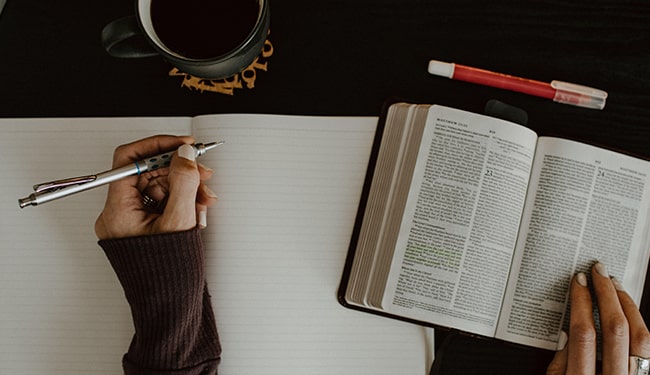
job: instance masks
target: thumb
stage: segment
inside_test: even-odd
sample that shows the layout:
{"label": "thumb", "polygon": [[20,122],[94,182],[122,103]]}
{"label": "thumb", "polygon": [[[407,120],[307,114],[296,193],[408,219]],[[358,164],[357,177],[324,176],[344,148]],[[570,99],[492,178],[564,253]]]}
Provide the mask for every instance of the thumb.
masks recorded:
{"label": "thumb", "polygon": [[546,375],[564,375],[566,372],[568,360],[568,344],[567,346],[568,339],[567,332],[561,331],[558,343],[558,347],[553,359],[548,365]]}
{"label": "thumb", "polygon": [[180,146],[176,154],[172,158],[168,174],[169,183],[168,198],[166,206],[163,213],[157,221],[160,226],[158,229],[163,232],[188,230],[196,227],[196,200],[197,192],[200,182],[200,174],[195,159],[195,150],[193,146],[185,144]]}

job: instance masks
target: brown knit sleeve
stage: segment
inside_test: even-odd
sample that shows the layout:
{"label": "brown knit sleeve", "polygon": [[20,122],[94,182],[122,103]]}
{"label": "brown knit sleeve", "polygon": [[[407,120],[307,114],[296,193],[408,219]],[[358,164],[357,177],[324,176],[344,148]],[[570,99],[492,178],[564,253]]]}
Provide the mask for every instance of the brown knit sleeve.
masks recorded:
{"label": "brown knit sleeve", "polygon": [[123,358],[123,366],[126,374],[156,374],[191,375],[216,374],[221,351],[212,308],[205,280],[202,243],[199,228],[184,232],[109,240],[103,240],[99,242],[116,273],[131,309],[135,329],[135,333],[128,351]]}

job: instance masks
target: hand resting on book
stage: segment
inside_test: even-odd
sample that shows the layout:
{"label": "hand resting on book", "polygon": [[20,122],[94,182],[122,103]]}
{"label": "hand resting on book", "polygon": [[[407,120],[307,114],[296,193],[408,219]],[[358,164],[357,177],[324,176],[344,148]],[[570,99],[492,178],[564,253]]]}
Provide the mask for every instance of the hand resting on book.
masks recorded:
{"label": "hand resting on book", "polygon": [[96,222],[95,229],[99,239],[118,238],[181,231],[193,228],[198,222],[200,226],[205,226],[207,207],[216,202],[216,196],[203,182],[211,177],[212,171],[195,162],[194,153],[190,146],[181,145],[194,143],[193,137],[155,136],[120,146],[116,149],[113,160],[113,169],[174,148],[180,148],[172,159],[171,168],[164,168],[119,180],[110,185],[104,209]]}
{"label": "hand resting on book", "polygon": [[[650,334],[636,305],[617,280],[610,277],[604,264],[598,263],[592,268],[591,278],[601,322],[602,340],[602,370],[602,374],[648,374],[647,367],[650,363],[646,358],[650,358]],[[570,287],[571,309],[570,325],[567,345],[557,353],[547,369],[548,375],[582,374],[595,374],[597,370],[597,336],[593,317],[592,302],[585,274],[579,273],[572,279]]]}

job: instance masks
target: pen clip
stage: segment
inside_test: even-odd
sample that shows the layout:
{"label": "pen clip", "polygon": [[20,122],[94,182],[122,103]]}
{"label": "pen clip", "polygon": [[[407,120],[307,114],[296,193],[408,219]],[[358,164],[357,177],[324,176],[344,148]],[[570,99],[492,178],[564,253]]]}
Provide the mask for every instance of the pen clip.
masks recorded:
{"label": "pen clip", "polygon": [[33,186],[33,190],[37,193],[48,192],[58,190],[70,186],[75,185],[79,185],[90,182],[96,180],[97,176],[95,175],[90,175],[86,176],[82,176],[51,181],[38,184]]}

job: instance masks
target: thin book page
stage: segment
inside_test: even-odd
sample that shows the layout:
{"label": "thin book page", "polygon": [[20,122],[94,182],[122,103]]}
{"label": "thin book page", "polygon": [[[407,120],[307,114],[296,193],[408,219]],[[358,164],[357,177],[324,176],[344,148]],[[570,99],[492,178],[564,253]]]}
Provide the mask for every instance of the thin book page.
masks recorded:
{"label": "thin book page", "polygon": [[226,141],[219,151],[207,155],[201,162],[216,170],[211,187],[219,197],[218,205],[209,211],[208,228],[204,233],[209,284],[224,351],[220,374],[229,374],[426,374],[431,363],[433,350],[431,331],[422,327],[345,309],[335,299],[349,243],[376,126],[376,118],[305,118],[301,116],[228,116],[195,118],[194,127],[197,139],[222,139]]}
{"label": "thin book page", "polygon": [[589,269],[598,261],[607,265],[609,273],[619,279],[638,305],[641,299],[648,262],[648,229],[650,225],[647,214],[650,210],[650,164],[646,161],[589,145],[558,138],[540,137],[518,244],[498,331],[499,337],[516,342],[555,350],[561,329],[567,329],[569,316],[566,312],[569,295],[569,281],[576,272],[589,273]]}
{"label": "thin book page", "polygon": [[84,374],[122,374],[121,357],[127,349],[133,333],[130,313],[120,285],[97,242],[93,225],[104,204],[106,187],[99,188],[36,207],[19,208],[17,199],[27,196],[35,183],[109,170],[115,146],[157,133],[189,134],[189,123],[187,119],[168,118],[162,119],[40,119],[0,120],[0,147],[2,151],[0,203],[0,372],[15,374],[79,375]]}
{"label": "thin book page", "polygon": [[509,122],[441,106],[434,106],[430,108],[419,152],[382,305],[387,312],[487,336],[494,335],[519,226],[537,136],[529,129]]}

